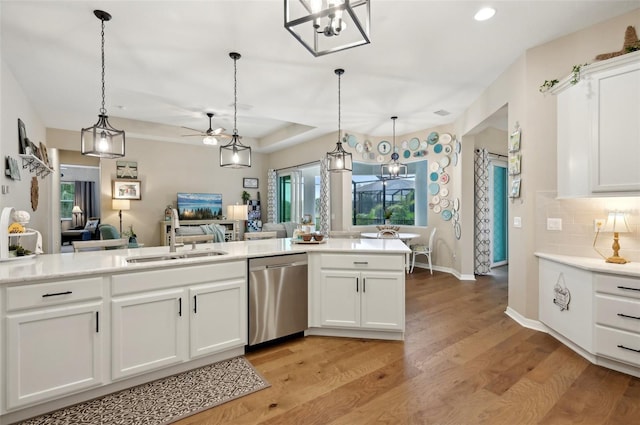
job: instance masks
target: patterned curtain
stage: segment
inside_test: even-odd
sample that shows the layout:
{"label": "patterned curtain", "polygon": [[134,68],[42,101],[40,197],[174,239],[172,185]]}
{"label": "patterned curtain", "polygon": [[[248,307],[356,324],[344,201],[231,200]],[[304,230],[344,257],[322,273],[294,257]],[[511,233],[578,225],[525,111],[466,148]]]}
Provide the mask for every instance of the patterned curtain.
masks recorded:
{"label": "patterned curtain", "polygon": [[273,223],[277,223],[277,172],[273,169],[269,169],[267,173],[267,217],[266,222]]}
{"label": "patterned curtain", "polygon": [[487,150],[483,148],[481,149],[476,149],[475,160],[475,195],[474,199],[475,209],[475,270],[475,274],[482,275],[489,273],[491,261],[490,254],[490,234],[491,224],[489,199],[489,167],[490,163]]}
{"label": "patterned curtain", "polygon": [[320,230],[321,234],[328,235],[330,228],[330,173],[328,169],[328,162],[325,155],[320,163],[320,215]]}

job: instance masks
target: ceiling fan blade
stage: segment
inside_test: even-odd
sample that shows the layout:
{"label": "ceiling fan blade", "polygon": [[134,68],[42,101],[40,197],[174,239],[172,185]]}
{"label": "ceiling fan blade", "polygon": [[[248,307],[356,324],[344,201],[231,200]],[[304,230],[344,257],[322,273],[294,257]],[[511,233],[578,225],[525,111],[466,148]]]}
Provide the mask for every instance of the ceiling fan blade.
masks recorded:
{"label": "ceiling fan blade", "polygon": [[197,134],[187,134],[179,135],[182,137],[205,137],[208,135],[201,133]]}
{"label": "ceiling fan blade", "polygon": [[181,128],[196,132],[196,133],[201,134],[207,134],[202,132],[204,131],[200,130],[191,128],[182,126]]}

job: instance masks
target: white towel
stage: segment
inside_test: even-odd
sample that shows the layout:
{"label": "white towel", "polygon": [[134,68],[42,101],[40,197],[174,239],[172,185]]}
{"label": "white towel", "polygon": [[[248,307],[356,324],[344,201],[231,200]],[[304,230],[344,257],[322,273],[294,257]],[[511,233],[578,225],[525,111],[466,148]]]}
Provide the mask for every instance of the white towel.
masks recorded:
{"label": "white towel", "polygon": [[30,228],[26,228],[24,229],[28,232],[33,232],[35,233],[37,237],[36,239],[36,243],[35,247],[33,251],[36,254],[42,254],[44,253],[42,247],[42,236],[40,232],[34,229]]}

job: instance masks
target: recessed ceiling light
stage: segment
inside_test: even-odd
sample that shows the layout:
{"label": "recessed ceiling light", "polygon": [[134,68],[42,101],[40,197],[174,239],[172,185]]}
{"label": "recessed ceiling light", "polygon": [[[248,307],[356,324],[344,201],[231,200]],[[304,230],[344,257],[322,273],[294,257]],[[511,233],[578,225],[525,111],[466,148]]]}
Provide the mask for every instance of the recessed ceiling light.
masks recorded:
{"label": "recessed ceiling light", "polygon": [[481,9],[474,15],[474,19],[478,21],[483,21],[487,20],[491,18],[495,15],[496,11],[494,8],[489,7],[485,7]]}

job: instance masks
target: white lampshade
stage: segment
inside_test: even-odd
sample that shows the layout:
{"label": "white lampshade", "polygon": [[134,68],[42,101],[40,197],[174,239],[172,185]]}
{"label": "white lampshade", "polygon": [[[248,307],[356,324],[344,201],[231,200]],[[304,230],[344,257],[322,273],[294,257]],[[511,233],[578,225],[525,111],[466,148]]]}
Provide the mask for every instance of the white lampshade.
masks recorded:
{"label": "white lampshade", "polygon": [[607,220],[605,224],[601,230],[601,232],[620,233],[625,233],[630,232],[626,218],[625,214],[623,212],[615,211],[609,213]]}
{"label": "white lampshade", "polygon": [[72,209],[72,213],[76,214],[80,214],[82,213],[82,209],[77,205],[74,205]]}
{"label": "white lampshade", "polygon": [[248,209],[247,205],[227,205],[227,219],[234,220],[247,220],[248,214]]}
{"label": "white lampshade", "polygon": [[124,199],[113,199],[112,202],[112,209],[115,210],[130,210],[130,200]]}

